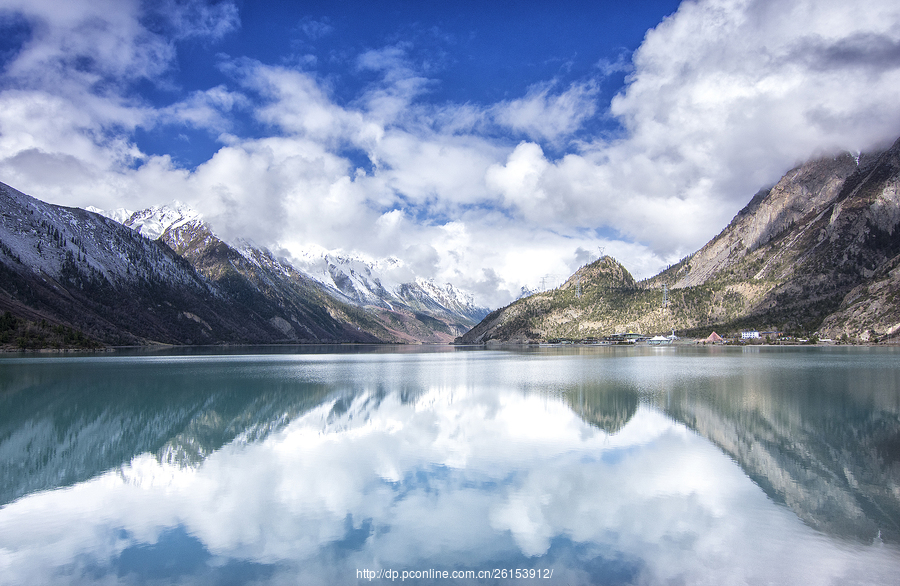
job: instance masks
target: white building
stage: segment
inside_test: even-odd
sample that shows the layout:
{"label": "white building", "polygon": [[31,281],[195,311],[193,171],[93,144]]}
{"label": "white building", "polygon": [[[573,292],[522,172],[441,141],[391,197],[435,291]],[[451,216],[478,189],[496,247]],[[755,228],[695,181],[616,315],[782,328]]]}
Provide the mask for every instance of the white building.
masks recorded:
{"label": "white building", "polygon": [[760,335],[758,331],[754,330],[750,330],[748,331],[742,331],[741,336],[742,340],[751,339],[759,339]]}

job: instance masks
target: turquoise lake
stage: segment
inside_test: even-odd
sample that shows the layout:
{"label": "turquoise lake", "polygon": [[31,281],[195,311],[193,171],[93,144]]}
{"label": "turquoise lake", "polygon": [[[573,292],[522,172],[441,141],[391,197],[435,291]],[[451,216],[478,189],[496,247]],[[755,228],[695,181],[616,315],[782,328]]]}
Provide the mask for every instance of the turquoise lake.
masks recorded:
{"label": "turquoise lake", "polygon": [[452,347],[322,347],[0,357],[0,584],[389,584],[713,584],[894,584],[900,582],[900,349],[871,347],[563,347],[510,351]]}

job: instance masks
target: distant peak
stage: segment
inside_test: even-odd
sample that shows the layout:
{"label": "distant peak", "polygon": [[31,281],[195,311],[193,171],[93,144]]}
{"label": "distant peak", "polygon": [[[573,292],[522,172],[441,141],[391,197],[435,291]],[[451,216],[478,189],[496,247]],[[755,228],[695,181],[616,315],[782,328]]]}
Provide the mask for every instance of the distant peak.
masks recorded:
{"label": "distant peak", "polygon": [[135,212],[124,207],[113,210],[105,210],[92,206],[88,206],[84,210],[98,214],[113,220],[119,223],[124,224]]}
{"label": "distant peak", "polygon": [[613,287],[631,287],[635,285],[635,281],[633,277],[624,266],[613,257],[605,254],[598,259],[578,269],[575,273],[566,283],[569,284],[580,279],[584,282],[595,282],[604,286]]}
{"label": "distant peak", "polygon": [[178,201],[173,201],[172,203],[160,206],[155,206],[133,213],[123,224],[151,239],[157,239],[167,230],[171,228],[177,228],[189,222],[202,220],[202,215],[185,203]]}

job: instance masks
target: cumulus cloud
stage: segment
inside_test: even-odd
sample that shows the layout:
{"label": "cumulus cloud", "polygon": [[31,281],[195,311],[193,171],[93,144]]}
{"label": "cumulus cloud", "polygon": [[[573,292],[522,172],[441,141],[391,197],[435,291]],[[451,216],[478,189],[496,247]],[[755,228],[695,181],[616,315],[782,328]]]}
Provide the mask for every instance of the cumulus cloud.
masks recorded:
{"label": "cumulus cloud", "polygon": [[[839,149],[864,150],[900,134],[900,6],[887,2],[705,0],[689,1],[648,33],[628,66],[620,56],[598,63],[596,79],[537,81],[522,95],[491,104],[435,102],[431,92],[441,84],[440,75],[417,59],[414,41],[401,41],[346,57],[346,74],[362,82],[354,95],[337,97],[331,81],[311,71],[239,56],[221,58],[229,82],[181,95],[171,105],[152,107],[133,88],[146,81],[168,87],[180,39],[216,40],[241,26],[233,3],[171,3],[172,10],[148,12],[140,2],[6,2],[2,10],[27,21],[31,32],[0,77],[0,171],[3,180],[38,197],[70,205],[135,208],[170,201],[172,193],[199,208],[226,237],[241,237],[296,254],[312,244],[381,257],[395,255],[429,273],[420,275],[471,287],[492,307],[512,299],[523,286],[536,287],[544,275],[569,271],[580,252],[602,246],[641,278],[703,245],[761,188],[807,157]],[[134,144],[135,130],[161,126],[200,129],[219,135],[223,147],[196,168],[179,168],[169,157],[144,155]],[[605,104],[598,89],[605,75],[631,68],[624,88]],[[331,22],[306,20],[296,25],[309,41],[336,33]],[[242,116],[261,124],[268,136],[242,135],[233,121]],[[601,119],[619,130],[585,142],[584,129]]]}
{"label": "cumulus cloud", "polygon": [[628,138],[620,144],[598,146],[591,157],[635,161],[645,156],[669,185],[668,191],[643,189],[650,196],[704,197],[721,202],[723,220],[741,206],[758,187],[773,182],[792,164],[818,153],[841,149],[863,149],[894,138],[900,129],[900,112],[894,106],[900,96],[900,68],[887,58],[900,38],[900,8],[889,2],[870,2],[852,7],[840,2],[746,2],[712,1],[683,3],[678,11],[649,33],[634,57],[635,71],[627,88],[612,100],[610,112],[623,122]]}
{"label": "cumulus cloud", "polygon": [[159,123],[168,124],[179,124],[198,129],[208,130],[217,134],[224,133],[232,128],[231,111],[239,107],[247,107],[249,103],[246,97],[242,93],[229,91],[225,86],[221,85],[208,90],[193,92],[184,100],[159,110],[157,117]]}
{"label": "cumulus cloud", "polygon": [[594,115],[598,107],[597,99],[598,89],[593,83],[572,84],[561,93],[553,94],[554,84],[540,84],[530,89],[524,97],[499,104],[492,108],[493,119],[499,124],[526,135],[535,140],[547,140],[554,143],[566,138],[570,138],[581,126],[583,122]]}
{"label": "cumulus cloud", "polygon": [[[724,1],[684,2],[677,12],[649,32],[633,58],[633,70],[626,86],[611,102],[608,113],[621,123],[625,132],[616,140],[599,140],[554,162],[539,154],[539,145],[519,145],[503,166],[493,166],[487,182],[507,201],[518,197],[522,212],[543,213],[547,220],[575,225],[594,224],[614,227],[627,238],[647,244],[659,258],[673,258],[695,250],[718,231],[757,189],[777,180],[789,167],[809,157],[839,150],[859,150],[885,144],[900,132],[900,112],[894,107],[900,97],[900,62],[893,58],[900,40],[900,10],[892,3],[869,2],[864,8],[836,2],[738,2]],[[551,203],[530,207],[552,192]]]}

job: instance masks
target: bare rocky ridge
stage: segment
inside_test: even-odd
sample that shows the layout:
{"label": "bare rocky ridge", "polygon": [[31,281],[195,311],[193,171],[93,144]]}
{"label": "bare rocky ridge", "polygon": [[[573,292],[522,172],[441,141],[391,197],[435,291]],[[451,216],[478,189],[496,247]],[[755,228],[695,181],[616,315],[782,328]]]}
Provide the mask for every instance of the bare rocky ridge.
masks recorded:
{"label": "bare rocky ridge", "polygon": [[[582,268],[560,288],[527,297],[489,315],[487,319],[457,341],[463,343],[544,341],[556,338],[581,339],[628,331],[650,334],[667,333],[673,329],[699,333],[705,329],[732,330],[746,328],[796,331],[861,341],[897,335],[900,330],[900,311],[897,304],[900,278],[900,140],[885,151],[855,156],[848,153],[807,162],[787,173],[774,187],[758,192],[723,231],[699,251],[650,279],[630,286],[609,278],[621,270],[608,258]],[[668,304],[663,304],[663,285],[668,289]]]}

